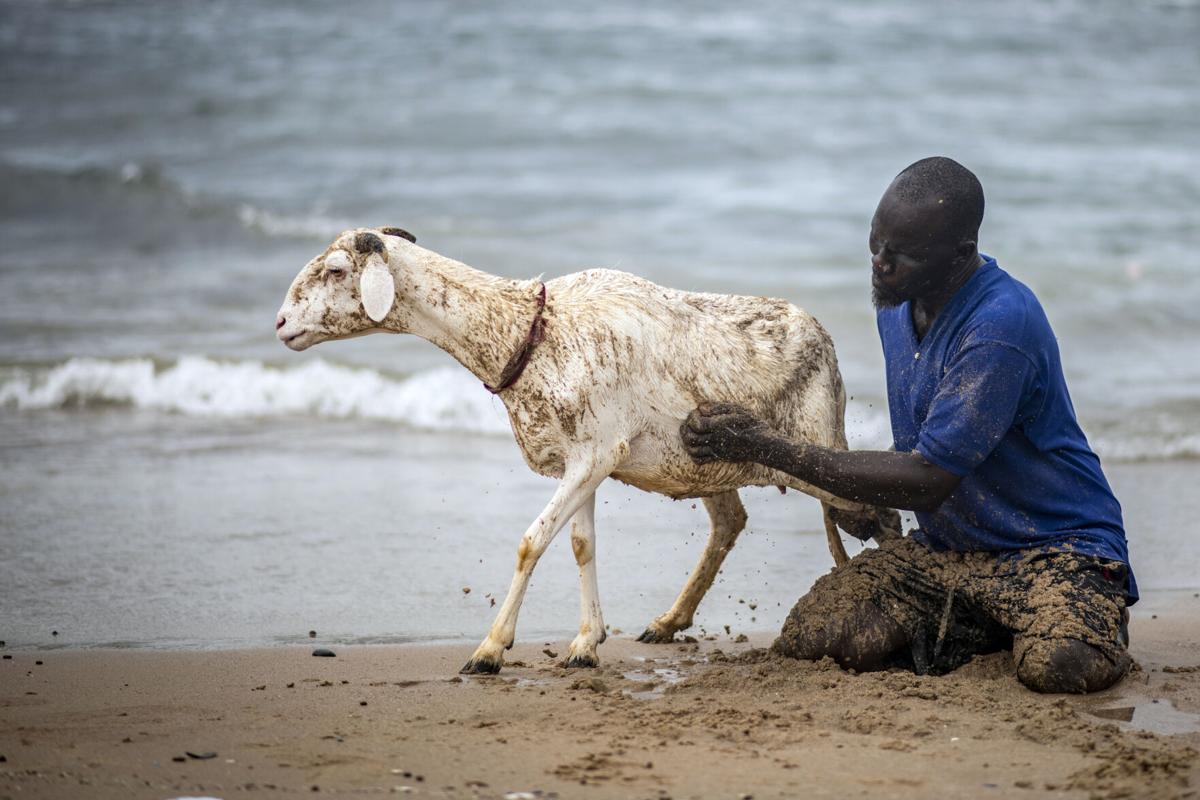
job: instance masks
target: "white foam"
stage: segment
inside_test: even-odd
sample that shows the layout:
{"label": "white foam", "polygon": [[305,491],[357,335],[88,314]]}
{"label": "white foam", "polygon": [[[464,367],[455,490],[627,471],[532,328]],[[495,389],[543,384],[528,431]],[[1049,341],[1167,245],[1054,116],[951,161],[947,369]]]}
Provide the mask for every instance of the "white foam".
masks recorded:
{"label": "white foam", "polygon": [[[266,417],[292,415],[383,420],[422,430],[498,435],[512,435],[503,404],[487,392],[471,374],[459,367],[441,367],[406,377],[394,377],[369,368],[353,368],[315,359],[297,367],[281,368],[254,361],[231,362],[190,355],[164,367],[148,359],[111,360],[78,358],[48,368],[0,368],[0,407],[23,410],[56,409],[111,404],[202,417]],[[1179,421],[1170,416],[1136,430],[1111,428],[1089,439],[1102,459],[1121,462],[1200,458],[1200,434],[1183,430]],[[849,402],[846,414],[847,438],[852,449],[887,449],[891,444],[890,423],[885,409],[860,400]]]}
{"label": "white foam", "polygon": [[[445,366],[403,378],[390,377],[372,369],[347,367],[316,359],[296,367],[280,368],[253,361],[231,362],[190,355],[164,367],[148,359],[106,360],[79,357],[46,369],[14,368],[0,372],[0,405],[23,410],[52,409],[111,404],[197,416],[236,417],[295,415],[388,420],[421,429],[506,435],[510,430],[505,410],[465,369]],[[866,404],[851,402],[847,412],[848,437],[852,448],[885,448],[891,443],[887,416]]]}
{"label": "white foam", "polygon": [[1200,434],[1177,435],[1166,431],[1123,436],[1110,434],[1090,439],[1090,443],[1097,454],[1107,461],[1127,462],[1155,461],[1200,458]]}
{"label": "white foam", "polygon": [[277,237],[294,236],[323,239],[332,239],[343,231],[357,227],[352,221],[317,214],[305,215],[293,215],[281,214],[258,208],[249,204],[241,204],[238,209],[238,219],[245,228]]}
{"label": "white foam", "polygon": [[78,407],[109,403],[195,416],[238,417],[306,415],[335,418],[362,418],[392,421],[422,429],[505,435],[510,430],[505,410],[466,370],[445,366],[403,379],[388,377],[375,370],[340,366],[318,359],[294,368],[280,369],[256,361],[222,362],[193,355],[161,369],[148,359],[110,360],[76,358],[49,369],[8,369],[0,381],[0,405],[24,410]]}

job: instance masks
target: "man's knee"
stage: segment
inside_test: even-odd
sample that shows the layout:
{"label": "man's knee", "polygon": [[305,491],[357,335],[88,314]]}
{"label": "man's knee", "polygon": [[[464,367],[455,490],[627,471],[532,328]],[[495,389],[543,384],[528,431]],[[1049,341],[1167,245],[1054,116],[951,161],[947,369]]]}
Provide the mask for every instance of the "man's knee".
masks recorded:
{"label": "man's knee", "polygon": [[779,635],[772,645],[772,651],[788,657],[804,660],[818,660],[832,653],[835,643],[831,628],[832,619],[827,617],[822,619],[812,615],[802,613],[797,605],[788,616]]}
{"label": "man's knee", "polygon": [[885,615],[872,603],[860,600],[849,613],[830,615],[808,614],[802,603],[798,603],[786,620],[780,635],[772,645],[772,649],[781,655],[804,660],[818,660],[827,656],[832,658],[843,667],[863,671],[878,669],[897,651],[907,644],[908,638],[900,626]]}
{"label": "man's knee", "polygon": [[1036,640],[1021,649],[1017,669],[1018,679],[1028,688],[1041,693],[1084,693],[1098,691],[1110,687],[1126,674],[1131,664],[1129,656],[1122,651],[1115,661],[1096,648],[1076,639]]}

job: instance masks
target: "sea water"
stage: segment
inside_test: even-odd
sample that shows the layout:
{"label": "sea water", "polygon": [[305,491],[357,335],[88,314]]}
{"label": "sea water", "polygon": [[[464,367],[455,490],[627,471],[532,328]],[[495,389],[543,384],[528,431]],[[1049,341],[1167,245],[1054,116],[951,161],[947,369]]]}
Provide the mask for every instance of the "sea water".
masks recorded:
{"label": "sea water", "polygon": [[[522,465],[500,403],[443,353],[413,337],[369,337],[291,354],[274,339],[273,318],[293,274],[345,227],[399,224],[431,248],[497,274],[522,278],[600,267],[623,269],[678,288],[784,297],[816,314],[833,334],[851,399],[847,420],[852,447],[888,446],[880,352],[869,302],[868,220],[893,174],[923,155],[950,154],[979,174],[989,201],[980,246],[1039,295],[1057,332],[1078,413],[1125,506],[1133,560],[1148,601],[1197,588],[1196,481],[1200,456],[1200,291],[1195,254],[1200,250],[1200,95],[1200,6],[1193,2],[789,3],[763,1],[740,4],[425,4],[0,2],[0,567],[0,637],[12,644],[226,645],[289,641],[314,629],[337,640],[393,641],[481,636],[507,586],[519,536],[554,490]],[[598,504],[600,585],[608,622],[635,631],[667,607],[699,554],[707,528],[702,508],[605,485]],[[709,631],[770,629],[829,563],[815,500],[747,490],[750,524],[696,620]],[[542,560],[521,619],[522,636],[563,636],[576,624],[576,573],[568,548],[558,542]]]}

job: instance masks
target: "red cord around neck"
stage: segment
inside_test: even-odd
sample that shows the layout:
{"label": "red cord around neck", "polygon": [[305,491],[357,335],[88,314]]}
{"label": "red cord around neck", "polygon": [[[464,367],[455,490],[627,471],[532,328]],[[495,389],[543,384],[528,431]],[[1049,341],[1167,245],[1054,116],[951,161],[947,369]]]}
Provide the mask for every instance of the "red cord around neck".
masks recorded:
{"label": "red cord around neck", "polygon": [[483,384],[486,389],[493,394],[497,394],[513,385],[520,377],[524,370],[535,347],[543,340],[546,321],[543,316],[546,300],[546,287],[543,282],[538,295],[538,307],[529,331],[524,341],[508,360],[501,373],[498,385],[494,387],[485,382]]}

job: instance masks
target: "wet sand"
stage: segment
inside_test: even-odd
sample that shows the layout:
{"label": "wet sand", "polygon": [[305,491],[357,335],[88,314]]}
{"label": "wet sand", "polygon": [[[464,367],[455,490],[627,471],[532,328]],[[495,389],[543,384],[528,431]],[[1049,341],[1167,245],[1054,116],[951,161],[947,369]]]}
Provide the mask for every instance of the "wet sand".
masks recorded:
{"label": "wet sand", "polygon": [[1014,680],[1008,654],[985,657],[942,679],[895,672],[854,675],[832,666],[776,659],[754,649],[770,642],[766,632],[737,644],[727,637],[695,644],[645,645],[617,635],[600,648],[604,665],[596,670],[564,670],[565,642],[519,642],[499,677],[459,677],[456,671],[473,649],[470,645],[336,647],[336,658],[314,658],[307,646],[216,652],[158,652],[109,650],[7,651],[0,672],[0,798],[106,798],[346,796],[677,798],[688,797],[1193,797],[1200,794],[1200,602],[1190,591],[1167,610],[1136,615],[1132,630],[1139,669],[1114,690],[1087,697],[1033,695]]}

